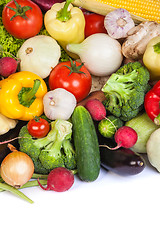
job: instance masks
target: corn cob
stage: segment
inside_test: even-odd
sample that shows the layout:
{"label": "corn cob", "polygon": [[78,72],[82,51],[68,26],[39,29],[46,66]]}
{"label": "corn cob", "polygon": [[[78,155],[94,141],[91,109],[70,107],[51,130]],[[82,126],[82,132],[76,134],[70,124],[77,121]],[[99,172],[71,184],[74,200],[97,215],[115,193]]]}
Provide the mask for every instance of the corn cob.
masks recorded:
{"label": "corn cob", "polygon": [[114,10],[117,8],[123,8],[127,10],[128,10],[131,15],[133,20],[137,23],[142,22],[147,20],[152,21],[156,21],[154,22],[160,23],[160,0],[111,0],[76,0],[72,3],[76,6],[81,7],[90,11],[93,12],[103,15],[105,15],[109,12]]}

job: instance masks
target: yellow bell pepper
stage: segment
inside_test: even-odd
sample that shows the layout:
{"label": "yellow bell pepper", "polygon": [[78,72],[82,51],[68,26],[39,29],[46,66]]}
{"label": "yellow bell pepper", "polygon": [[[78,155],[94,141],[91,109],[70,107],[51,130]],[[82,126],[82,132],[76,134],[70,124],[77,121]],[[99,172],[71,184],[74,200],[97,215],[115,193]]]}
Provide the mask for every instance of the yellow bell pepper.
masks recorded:
{"label": "yellow bell pepper", "polygon": [[[66,50],[66,45],[70,43],[79,43],[83,41],[85,37],[84,33],[85,25],[85,20],[84,15],[81,9],[77,7],[73,7],[72,3],[71,5],[72,0],[68,0],[65,2],[52,4],[54,5],[45,13],[44,20],[44,24],[46,29],[51,36],[56,40],[57,40],[60,45]],[[73,54],[67,53],[71,55]]]}
{"label": "yellow bell pepper", "polygon": [[151,80],[160,80],[160,36],[155,36],[157,37],[152,38],[147,45],[146,49],[143,56],[143,62],[145,66],[146,66],[150,73],[150,76]]}
{"label": "yellow bell pepper", "polygon": [[47,92],[47,86],[44,80],[37,75],[31,72],[26,71],[22,71],[13,74],[9,76],[9,77],[5,79],[0,81],[0,112],[5,116],[12,119],[16,119],[21,120],[28,121],[36,116],[40,116],[43,112],[44,108],[43,103],[43,97]]}

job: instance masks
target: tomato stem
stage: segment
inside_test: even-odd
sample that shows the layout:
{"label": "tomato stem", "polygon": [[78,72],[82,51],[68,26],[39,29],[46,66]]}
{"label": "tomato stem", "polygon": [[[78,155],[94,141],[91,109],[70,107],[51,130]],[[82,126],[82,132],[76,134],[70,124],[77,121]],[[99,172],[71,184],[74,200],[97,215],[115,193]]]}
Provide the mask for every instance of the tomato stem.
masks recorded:
{"label": "tomato stem", "polygon": [[71,64],[71,67],[70,67],[66,65],[63,66],[67,67],[70,71],[69,75],[71,75],[73,73],[79,73],[86,74],[82,71],[80,71],[80,70],[84,64],[83,62],[82,64],[78,66],[76,65],[76,61],[73,62],[71,58],[70,60]]}
{"label": "tomato stem", "polygon": [[10,19],[11,22],[15,17],[20,16],[25,19],[28,19],[28,16],[27,18],[26,13],[27,11],[32,9],[33,8],[29,6],[25,6],[21,7],[21,5],[16,2],[18,1],[15,0],[14,1],[16,8],[14,8],[7,6],[7,7],[15,12],[15,13]]}

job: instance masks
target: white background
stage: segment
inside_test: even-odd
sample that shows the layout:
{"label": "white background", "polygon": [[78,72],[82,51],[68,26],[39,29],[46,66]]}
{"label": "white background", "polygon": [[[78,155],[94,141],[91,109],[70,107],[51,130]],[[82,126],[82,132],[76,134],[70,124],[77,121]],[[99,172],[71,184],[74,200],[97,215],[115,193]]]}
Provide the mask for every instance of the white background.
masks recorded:
{"label": "white background", "polygon": [[82,182],[76,175],[74,184],[71,189],[66,192],[60,193],[49,191],[45,191],[38,187],[22,189],[25,194],[35,202],[31,204],[7,192],[0,192],[0,199],[1,206],[0,215],[0,234],[2,239],[8,239],[23,240],[27,239],[34,240],[43,239],[68,240],[76,239],[91,240],[95,239],[102,240],[145,240],[150,239],[159,240],[160,218],[160,173],[147,164],[146,168],[138,175],[127,177],[120,176],[102,169],[97,180],[91,183]]}

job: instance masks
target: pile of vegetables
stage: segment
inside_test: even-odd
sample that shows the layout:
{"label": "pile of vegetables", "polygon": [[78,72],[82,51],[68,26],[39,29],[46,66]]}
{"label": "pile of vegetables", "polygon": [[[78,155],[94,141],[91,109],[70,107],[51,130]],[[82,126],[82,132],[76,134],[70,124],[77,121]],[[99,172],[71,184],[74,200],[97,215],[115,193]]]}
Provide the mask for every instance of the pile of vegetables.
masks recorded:
{"label": "pile of vegetables", "polygon": [[[73,0],[59,1],[4,0],[0,7],[0,122],[1,126],[0,137],[0,191],[9,191],[29,202],[34,202],[19,190],[26,187],[38,186],[45,190],[51,190],[60,192],[69,190],[73,186],[75,173],[83,182],[91,182],[98,179],[101,167],[107,170],[123,176],[128,176],[140,174],[144,170],[146,162],[142,154],[146,154],[151,165],[160,172],[159,150],[160,88],[160,36],[160,25],[156,22],[147,21],[136,24],[126,9],[116,9],[104,16],[75,6]],[[97,88],[92,92],[93,81],[97,81]],[[106,77],[105,84],[102,83]]]}

